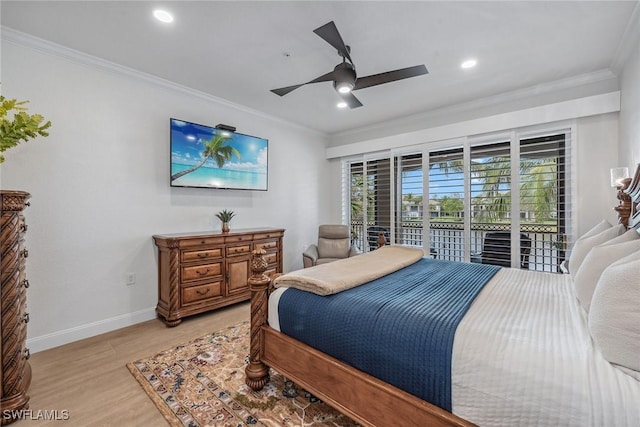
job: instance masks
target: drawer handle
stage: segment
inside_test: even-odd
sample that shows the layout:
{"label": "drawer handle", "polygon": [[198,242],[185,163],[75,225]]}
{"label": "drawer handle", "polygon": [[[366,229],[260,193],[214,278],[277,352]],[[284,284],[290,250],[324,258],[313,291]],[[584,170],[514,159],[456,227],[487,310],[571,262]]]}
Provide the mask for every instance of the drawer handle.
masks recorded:
{"label": "drawer handle", "polygon": [[28,225],[24,223],[22,223],[19,228],[20,232],[26,232],[28,228]]}
{"label": "drawer handle", "polygon": [[30,351],[27,347],[24,352],[24,357],[26,360],[30,359]]}
{"label": "drawer handle", "polygon": [[29,207],[27,206],[31,206],[31,203],[30,202],[26,202],[25,205],[25,206]]}
{"label": "drawer handle", "polygon": [[23,249],[20,253],[23,258],[27,258],[29,254],[27,249],[25,249],[27,248]]}
{"label": "drawer handle", "polygon": [[206,240],[202,240],[201,243],[202,245],[206,244]]}
{"label": "drawer handle", "polygon": [[203,296],[207,294],[208,292],[209,294],[210,288],[206,288],[206,290],[205,291],[197,290],[196,291],[197,294],[201,296]]}
{"label": "drawer handle", "polygon": [[30,284],[28,280],[26,279],[24,279],[22,283],[24,287],[25,288],[29,288],[30,286]]}
{"label": "drawer handle", "polygon": [[208,252],[204,252],[206,253],[198,253],[198,255],[196,255],[200,258],[205,258],[209,256]]}
{"label": "drawer handle", "polygon": [[204,272],[199,270],[196,270],[196,273],[202,276],[203,275],[209,274],[210,270],[208,267]]}
{"label": "drawer handle", "polygon": [[23,318],[24,323],[29,323],[30,318],[29,313],[25,313],[24,317]]}

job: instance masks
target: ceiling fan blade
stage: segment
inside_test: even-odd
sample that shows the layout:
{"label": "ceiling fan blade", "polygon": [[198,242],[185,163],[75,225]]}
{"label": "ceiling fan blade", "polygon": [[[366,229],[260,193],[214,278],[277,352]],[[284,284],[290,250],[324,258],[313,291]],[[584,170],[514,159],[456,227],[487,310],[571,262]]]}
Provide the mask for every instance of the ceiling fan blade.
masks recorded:
{"label": "ceiling fan blade", "polygon": [[300,87],[304,85],[305,84],[297,84],[299,85],[295,85],[276,89],[273,89],[270,91],[280,96],[283,96]]}
{"label": "ceiling fan blade", "polygon": [[351,93],[347,93],[345,94],[340,94],[340,96],[347,104],[351,109],[357,108],[363,106],[363,104]]}
{"label": "ceiling fan blade", "polygon": [[426,74],[429,73],[424,65],[415,66],[382,73],[358,78],[357,79],[353,90],[356,90],[378,85]]}
{"label": "ceiling fan blade", "polygon": [[332,81],[334,78],[334,70],[308,82],[301,84],[280,88],[274,89],[270,91],[280,96],[283,96],[304,85],[314,83],[328,81]]}
{"label": "ceiling fan blade", "polygon": [[330,20],[330,22],[314,30],[314,34],[315,33],[327,42],[336,49],[337,49],[341,56],[346,57],[353,65],[353,62],[349,54],[349,51],[342,38],[334,22]]}

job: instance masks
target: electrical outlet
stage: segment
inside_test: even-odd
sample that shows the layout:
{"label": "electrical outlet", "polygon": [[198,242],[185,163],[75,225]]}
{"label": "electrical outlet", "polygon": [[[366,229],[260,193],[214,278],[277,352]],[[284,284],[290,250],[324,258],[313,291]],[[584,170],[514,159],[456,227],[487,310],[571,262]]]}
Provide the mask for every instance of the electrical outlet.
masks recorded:
{"label": "electrical outlet", "polygon": [[135,273],[131,272],[126,274],[126,285],[133,285],[137,282],[136,281]]}

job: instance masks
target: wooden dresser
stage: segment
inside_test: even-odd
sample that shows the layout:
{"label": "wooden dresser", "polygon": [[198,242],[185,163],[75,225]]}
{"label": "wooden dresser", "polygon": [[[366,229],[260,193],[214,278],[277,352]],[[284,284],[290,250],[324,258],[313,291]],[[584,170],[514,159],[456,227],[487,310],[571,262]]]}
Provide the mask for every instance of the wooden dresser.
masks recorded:
{"label": "wooden dresser", "polygon": [[27,323],[30,317],[26,311],[26,289],[29,285],[25,272],[25,266],[28,252],[24,245],[24,236],[27,229],[22,211],[28,206],[29,193],[16,191],[0,191],[0,275],[1,279],[0,300],[0,355],[1,359],[0,372],[0,423],[4,425],[15,421],[14,415],[19,417],[19,411],[28,408],[29,397],[27,393],[31,380],[31,369],[28,363],[29,351],[26,347]]}
{"label": "wooden dresser", "polygon": [[284,229],[238,229],[227,232],[184,233],[152,236],[158,249],[158,302],[156,311],[169,327],[179,325],[183,317],[200,313],[250,299],[250,293],[247,282],[250,275],[249,265],[252,251],[261,248],[265,250],[269,267],[265,274],[282,273],[282,241]]}

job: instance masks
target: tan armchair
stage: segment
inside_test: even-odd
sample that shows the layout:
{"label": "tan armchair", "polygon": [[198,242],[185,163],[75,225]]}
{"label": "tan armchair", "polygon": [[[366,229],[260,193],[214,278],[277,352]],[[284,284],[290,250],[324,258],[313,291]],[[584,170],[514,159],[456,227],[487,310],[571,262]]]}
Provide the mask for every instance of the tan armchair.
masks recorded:
{"label": "tan armchair", "polygon": [[348,225],[320,225],[318,235],[318,243],[310,245],[303,253],[303,264],[304,268],[326,263],[353,256],[360,253],[351,243],[351,234]]}

